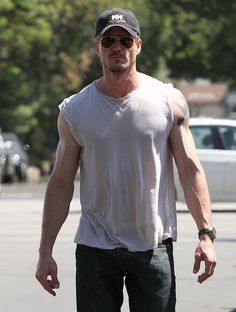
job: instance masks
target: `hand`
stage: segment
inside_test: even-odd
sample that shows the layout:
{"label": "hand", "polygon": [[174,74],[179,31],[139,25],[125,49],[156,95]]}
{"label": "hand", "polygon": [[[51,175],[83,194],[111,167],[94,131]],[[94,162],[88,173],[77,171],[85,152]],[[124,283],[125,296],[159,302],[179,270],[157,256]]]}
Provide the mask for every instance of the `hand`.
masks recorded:
{"label": "hand", "polygon": [[56,292],[52,289],[58,289],[60,286],[60,284],[57,277],[57,265],[53,258],[51,256],[47,258],[41,258],[40,256],[38,263],[35,277],[40,283],[46,291],[48,291],[51,295],[56,296]]}
{"label": "hand", "polygon": [[205,261],[205,270],[202,274],[198,276],[198,281],[199,283],[203,283],[206,279],[213,275],[216,264],[217,263],[216,258],[214,245],[210,238],[207,236],[200,240],[199,244],[195,251],[195,260],[193,269],[193,273],[195,273],[199,272],[201,261]]}

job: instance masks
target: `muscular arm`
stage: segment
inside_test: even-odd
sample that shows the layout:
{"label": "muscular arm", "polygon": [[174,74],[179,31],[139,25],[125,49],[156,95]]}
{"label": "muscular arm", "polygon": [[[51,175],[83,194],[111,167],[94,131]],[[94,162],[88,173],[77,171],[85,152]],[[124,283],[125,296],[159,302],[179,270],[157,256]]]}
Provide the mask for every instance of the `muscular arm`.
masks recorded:
{"label": "muscular arm", "polygon": [[187,103],[181,93],[177,90],[175,90],[172,96],[172,104],[174,119],[173,127],[170,136],[170,142],[173,155],[177,166],[180,182],[184,192],[186,203],[197,225],[198,229],[210,227],[212,222],[211,217],[211,206],[209,194],[204,172],[197,156],[195,145],[192,135],[189,128],[189,112]]}
{"label": "muscular arm", "polygon": [[[204,172],[197,155],[195,144],[189,128],[189,110],[185,99],[179,90],[174,89],[171,95],[171,100],[174,120],[172,129],[170,135],[170,143],[173,155],[177,166],[180,182],[183,189],[187,206],[193,217],[199,230],[203,228],[208,228],[212,226],[211,205],[208,188]],[[201,237],[199,246],[196,250],[195,257],[194,272],[196,273],[199,269],[200,265],[200,261],[205,261],[206,268],[204,273],[198,277],[199,282],[203,282],[207,278],[213,273],[216,262],[215,254],[213,245],[210,239],[207,235]]]}
{"label": "muscular arm", "polygon": [[[53,288],[58,288],[57,271],[56,264],[52,257],[53,246],[60,229],[67,217],[69,211],[70,203],[73,195],[74,185],[74,179],[78,168],[80,156],[80,148],[74,139],[61,113],[58,119],[58,129],[60,138],[57,150],[55,166],[48,183],[44,202],[44,206],[41,239],[39,251],[39,260],[36,277],[45,289],[51,294],[55,295]],[[49,275],[52,281],[48,282],[47,278]]]}

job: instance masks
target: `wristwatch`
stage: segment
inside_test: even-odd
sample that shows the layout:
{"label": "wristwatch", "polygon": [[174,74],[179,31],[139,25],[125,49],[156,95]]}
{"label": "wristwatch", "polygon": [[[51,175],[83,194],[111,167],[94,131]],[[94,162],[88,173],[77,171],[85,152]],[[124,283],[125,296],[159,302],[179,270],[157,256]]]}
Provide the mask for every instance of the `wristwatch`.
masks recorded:
{"label": "wristwatch", "polygon": [[199,229],[198,236],[200,240],[201,235],[205,235],[205,234],[209,236],[211,238],[212,242],[215,240],[216,236],[216,229],[213,227],[209,228],[204,228],[200,230]]}

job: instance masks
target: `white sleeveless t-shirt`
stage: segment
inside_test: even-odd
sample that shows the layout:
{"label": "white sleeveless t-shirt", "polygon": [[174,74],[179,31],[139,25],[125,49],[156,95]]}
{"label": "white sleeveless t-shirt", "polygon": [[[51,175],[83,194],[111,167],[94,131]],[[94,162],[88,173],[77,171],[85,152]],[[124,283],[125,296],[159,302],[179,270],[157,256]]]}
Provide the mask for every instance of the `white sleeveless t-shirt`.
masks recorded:
{"label": "white sleeveless t-shirt", "polygon": [[98,91],[94,82],[78,93],[64,100],[59,107],[75,139],[81,147],[80,180],[80,196],[82,213],[75,239],[76,243],[105,249],[126,248],[130,251],[143,251],[155,248],[164,239],[171,237],[176,241],[176,212],[172,154],[169,148],[168,138],[173,124],[173,118],[170,104],[168,100],[168,95],[173,86],[169,84],[165,84],[155,79],[140,73],[141,86],[123,98],[118,99],[105,95]]}

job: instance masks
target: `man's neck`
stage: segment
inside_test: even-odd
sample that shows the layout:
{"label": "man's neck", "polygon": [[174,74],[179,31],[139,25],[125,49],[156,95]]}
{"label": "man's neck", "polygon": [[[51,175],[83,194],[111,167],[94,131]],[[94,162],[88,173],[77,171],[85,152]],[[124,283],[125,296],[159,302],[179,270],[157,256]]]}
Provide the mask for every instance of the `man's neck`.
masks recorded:
{"label": "man's neck", "polygon": [[98,80],[96,82],[96,86],[99,91],[106,95],[111,96],[115,98],[120,98],[124,97],[128,94],[137,89],[140,83],[139,76],[138,72],[136,72],[131,75],[126,75],[126,76],[122,74],[118,75],[119,74],[113,75],[105,75]]}

